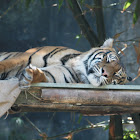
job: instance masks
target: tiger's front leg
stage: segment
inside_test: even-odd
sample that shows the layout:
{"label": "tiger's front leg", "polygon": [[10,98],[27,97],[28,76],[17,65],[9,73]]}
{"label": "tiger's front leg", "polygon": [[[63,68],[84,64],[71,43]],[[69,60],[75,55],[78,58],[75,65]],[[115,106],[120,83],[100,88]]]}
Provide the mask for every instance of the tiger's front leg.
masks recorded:
{"label": "tiger's front leg", "polygon": [[47,82],[48,82],[47,78],[43,71],[38,68],[35,67],[30,65],[31,66],[29,66],[26,68],[25,69],[21,75],[19,79],[20,83],[20,86],[28,86],[32,84],[32,83]]}

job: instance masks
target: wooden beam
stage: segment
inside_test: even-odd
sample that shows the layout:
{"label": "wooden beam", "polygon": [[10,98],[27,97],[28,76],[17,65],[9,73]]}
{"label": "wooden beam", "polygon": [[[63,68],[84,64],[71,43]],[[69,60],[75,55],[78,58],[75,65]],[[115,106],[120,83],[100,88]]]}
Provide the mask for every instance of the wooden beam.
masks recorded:
{"label": "wooden beam", "polygon": [[63,88],[70,89],[68,88],[73,89],[86,89],[99,90],[97,89],[102,90],[116,90],[120,91],[118,90],[123,90],[140,91],[140,86],[138,85],[109,85],[98,87],[96,87],[90,84],[76,84],[68,83],[70,84],[65,83],[61,84],[63,83],[59,84],[61,83],[35,83],[37,84],[32,84],[31,87],[35,87],[46,88]]}
{"label": "wooden beam", "polygon": [[23,91],[22,92],[15,103],[16,104],[12,107],[11,111],[20,112],[32,112],[53,111],[57,111],[61,112],[64,111],[75,112],[79,112],[88,115],[109,115],[129,113],[133,113],[140,112],[140,89],[138,89],[138,86],[135,90],[130,86],[112,86],[114,85],[99,88],[84,84],[53,84],[41,83],[39,84],[34,84],[28,91],[27,89]]}

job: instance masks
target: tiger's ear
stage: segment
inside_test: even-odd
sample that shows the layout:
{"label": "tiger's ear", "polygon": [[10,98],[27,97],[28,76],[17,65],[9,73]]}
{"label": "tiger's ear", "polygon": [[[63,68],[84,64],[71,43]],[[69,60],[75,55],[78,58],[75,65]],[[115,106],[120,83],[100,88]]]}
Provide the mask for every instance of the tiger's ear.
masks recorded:
{"label": "tiger's ear", "polygon": [[112,48],[113,47],[113,43],[114,39],[110,38],[108,39],[107,39],[101,47],[102,48]]}

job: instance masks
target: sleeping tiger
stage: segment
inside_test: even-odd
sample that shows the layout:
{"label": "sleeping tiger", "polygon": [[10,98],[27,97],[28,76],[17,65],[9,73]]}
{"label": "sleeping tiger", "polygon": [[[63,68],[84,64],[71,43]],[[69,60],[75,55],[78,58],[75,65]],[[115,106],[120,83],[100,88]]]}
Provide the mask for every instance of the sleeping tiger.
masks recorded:
{"label": "sleeping tiger", "polygon": [[114,49],[112,48],[113,44],[113,39],[107,39],[101,47],[93,48],[88,51],[83,53],[66,47],[52,47],[50,46],[30,49],[25,52],[0,53],[0,79],[2,80],[7,79],[13,77],[18,77],[20,82],[20,86],[25,86],[29,85],[33,83],[41,82],[56,83],[86,83],[91,84],[94,86],[99,86],[111,84],[124,84],[132,80],[127,75],[124,69],[120,64],[119,58],[116,53]]}

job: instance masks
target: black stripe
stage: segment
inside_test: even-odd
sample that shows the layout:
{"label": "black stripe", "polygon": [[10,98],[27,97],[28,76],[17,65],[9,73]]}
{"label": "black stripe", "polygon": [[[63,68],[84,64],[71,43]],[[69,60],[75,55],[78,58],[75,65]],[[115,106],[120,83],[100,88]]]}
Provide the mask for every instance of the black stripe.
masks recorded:
{"label": "black stripe", "polygon": [[14,55],[12,56],[15,57],[20,54],[22,54],[22,52],[18,52]]}
{"label": "black stripe", "polygon": [[105,80],[104,80],[106,85],[109,83]]}
{"label": "black stripe", "polygon": [[65,64],[68,60],[78,56],[81,54],[70,54],[66,55],[59,60],[61,61],[64,66]]}
{"label": "black stripe", "polygon": [[57,53],[68,49],[69,48],[63,48],[53,53],[50,57],[51,58],[52,57]]}
{"label": "black stripe", "polygon": [[22,72],[20,77],[19,80],[22,80],[24,76],[25,79],[27,79],[27,77],[25,75],[26,72],[24,72],[26,71]]}
{"label": "black stripe", "polygon": [[93,53],[94,55],[97,51],[102,50],[104,49],[98,49],[96,50],[88,56],[87,61],[93,56]]}
{"label": "black stripe", "polygon": [[66,77],[64,73],[63,75],[64,75],[65,82],[68,83],[69,83],[69,82]]}
{"label": "black stripe", "polygon": [[47,60],[50,55],[55,51],[59,49],[57,48],[54,49],[54,50],[47,54],[43,57],[44,62],[44,66],[42,67],[46,67],[47,65]]}
{"label": "black stripe", "polygon": [[23,72],[24,67],[25,69],[24,64],[22,64],[18,70],[15,76],[16,77],[18,77],[20,74],[22,70]]}
{"label": "black stripe", "polygon": [[98,53],[97,53],[93,58],[90,63],[91,65],[91,63],[95,58],[96,56],[102,53],[105,53],[104,56],[103,54],[103,58],[109,53],[112,51],[105,52],[107,53],[104,52],[102,51]]}
{"label": "black stripe", "polygon": [[11,52],[0,52],[0,56],[6,55],[7,54]]}
{"label": "black stripe", "polygon": [[[95,59],[96,56],[101,53],[104,53],[103,51],[103,49],[99,49],[90,54],[87,59],[88,59],[83,62],[86,70],[86,72],[88,74],[88,61],[97,51],[101,51],[101,52],[99,52],[93,57],[93,59],[90,61],[90,65],[92,61]],[[103,57],[106,56],[107,54],[110,53],[111,51],[106,52],[103,56]],[[102,50],[102,51],[101,50]]]}
{"label": "black stripe", "polygon": [[83,61],[84,66],[86,70],[87,76],[88,74],[88,62],[87,64],[88,60],[84,60],[86,61]]}
{"label": "black stripe", "polygon": [[120,84],[124,81],[120,80],[121,81],[116,84]]}
{"label": "black stripe", "polygon": [[112,51],[110,51],[106,52],[103,56],[103,57],[108,56],[106,55]]}
{"label": "black stripe", "polygon": [[102,50],[104,49],[98,49],[96,50],[88,56],[88,58],[84,61],[83,62],[83,63],[85,67],[87,75],[88,73],[88,61],[97,51]]}
{"label": "black stripe", "polygon": [[[77,75],[76,74],[75,72],[76,78],[73,74],[67,67],[63,66],[69,73],[71,75],[75,82],[76,80],[76,83],[79,83],[80,81]],[[74,71],[73,70],[73,72],[74,72]]]}
{"label": "black stripe", "polygon": [[[95,61],[95,57],[100,54],[105,52],[100,52],[98,53],[94,56],[90,62],[90,65],[94,59]],[[96,59],[98,59],[97,57]],[[99,57],[99,59],[100,59],[100,58]]]}
{"label": "black stripe", "polygon": [[1,74],[1,76],[0,80],[5,80],[8,76],[8,75],[11,71],[7,72],[5,72]]}
{"label": "black stripe", "polygon": [[3,59],[4,60],[8,59],[12,54],[9,54],[8,56]]}
{"label": "black stripe", "polygon": [[56,83],[56,81],[54,77],[49,71],[45,70],[42,71],[50,75],[53,80],[54,83]]}
{"label": "black stripe", "polygon": [[42,48],[39,48],[38,50],[33,53],[31,53],[33,54],[29,56],[31,57],[29,57],[27,67],[30,63],[31,65],[31,60],[33,55],[40,51]]}

